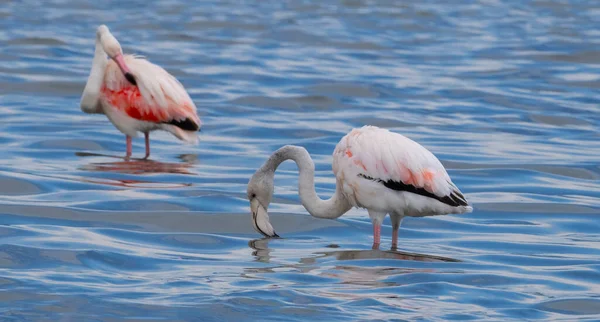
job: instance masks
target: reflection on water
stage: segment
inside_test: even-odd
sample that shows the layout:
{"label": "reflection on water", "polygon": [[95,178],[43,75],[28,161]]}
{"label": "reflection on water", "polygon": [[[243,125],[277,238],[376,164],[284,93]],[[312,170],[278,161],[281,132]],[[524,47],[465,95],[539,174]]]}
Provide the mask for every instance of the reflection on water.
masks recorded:
{"label": "reflection on water", "polygon": [[[308,258],[300,258],[299,262],[303,264],[312,264],[316,262],[321,258],[332,257],[339,261],[350,260],[387,259],[400,260],[431,262],[460,262],[460,260],[438,256],[405,252],[394,250],[384,251],[383,250],[352,250],[338,251],[316,252]],[[269,246],[269,242],[274,238],[262,238],[260,239],[254,239],[248,242],[248,246],[253,249],[252,255],[255,256],[257,261],[268,263],[272,256]],[[329,248],[337,248],[337,245],[328,245]]]}
{"label": "reflection on water", "polygon": [[[252,254],[257,262],[277,264],[275,267],[250,268],[245,270],[245,276],[258,276],[255,274],[277,274],[276,279],[281,279],[282,275],[287,279],[302,278],[298,276],[290,276],[294,271],[320,278],[337,280],[337,284],[342,285],[346,288],[350,286],[359,288],[368,287],[387,287],[401,285],[401,283],[385,281],[389,277],[406,274],[415,274],[419,273],[436,274],[436,268],[415,268],[408,265],[404,267],[403,261],[410,261],[436,263],[452,262],[458,264],[459,260],[439,256],[395,251],[363,250],[320,251],[312,252],[308,249],[304,251],[296,251],[297,261],[293,262],[286,260],[282,262],[280,257],[286,258],[286,253],[274,248],[269,248],[269,242],[275,240],[271,238],[262,238],[249,241],[248,246],[253,250]],[[361,296],[345,294],[341,294],[333,290],[323,290],[323,296],[335,298],[340,297],[360,298]],[[378,260],[392,260],[392,266],[384,265]],[[328,269],[322,269],[328,266],[332,261],[336,262],[334,266]],[[340,247],[336,245],[328,245],[328,249],[333,246]]]}
{"label": "reflection on water", "polygon": [[[115,172],[131,174],[175,173],[176,174],[195,175],[187,169],[191,168],[196,162],[196,156],[192,154],[186,154],[179,157],[183,162],[177,163],[173,163],[150,160],[151,159],[133,159],[117,162],[91,163],[80,167],[80,169],[88,171],[109,172]],[[101,154],[77,152],[76,155],[82,157],[87,157],[91,156],[96,157],[111,157],[106,155]]]}
{"label": "reflection on water", "polygon": [[83,171],[87,171],[103,173],[118,173],[122,174],[146,176],[146,178],[140,179],[135,179],[131,177],[125,178],[106,178],[90,176],[81,177],[77,180],[87,183],[98,184],[133,188],[135,187],[156,188],[172,188],[191,187],[192,185],[187,178],[182,180],[187,182],[156,182],[146,179],[149,175],[158,174],[178,174],[192,176],[197,175],[190,170],[197,162],[197,155],[191,154],[184,154],[177,157],[183,162],[164,162],[147,159],[143,159],[125,158],[95,153],[79,152],[74,153],[79,157],[114,158],[124,160],[115,162],[92,162],[80,165],[79,169]]}
{"label": "reflection on water", "polygon": [[[597,94],[600,83],[598,6],[588,1],[481,1],[469,2],[345,1],[193,2],[177,0],[139,4],[122,1],[117,6],[99,1],[47,1],[41,5],[23,1],[3,2],[0,11],[0,81],[0,316],[11,321],[109,321],[125,319],[179,321],[296,321],[319,320],[511,321],[598,320],[600,273],[599,215],[600,185],[600,109]],[[317,192],[327,198],[335,191],[330,156],[336,144],[350,129],[368,124],[385,127],[416,140],[435,153],[476,209],[472,214],[403,219],[399,251],[390,249],[390,220],[383,223],[381,250],[371,250],[372,226],[364,210],[353,210],[337,220],[321,220],[308,215],[297,198],[297,168],[292,162],[283,163],[276,176],[275,198],[269,208],[274,224],[285,238],[262,240],[253,230],[245,193],[248,179],[272,152],[284,144],[304,145],[314,158]],[[190,93],[204,122],[199,145],[185,145],[165,132],[153,132],[152,160],[123,160],[123,135],[103,117],[81,113],[78,105],[94,52],[95,27],[107,23],[127,53],[142,54],[174,74]],[[134,140],[133,151],[143,151],[143,140]]]}
{"label": "reflection on water", "polygon": [[332,256],[339,260],[378,259],[410,260],[411,261],[436,262],[460,262],[460,260],[438,256],[397,251],[389,250],[391,251],[371,250],[356,250],[354,251],[343,251],[325,252],[323,256]]}
{"label": "reflection on water", "polygon": [[260,239],[254,239],[248,242],[248,246],[253,249],[252,256],[255,256],[257,261],[263,262],[265,263],[269,263],[269,259],[271,258],[270,254],[270,250],[268,246],[269,241],[273,238],[262,238]]}

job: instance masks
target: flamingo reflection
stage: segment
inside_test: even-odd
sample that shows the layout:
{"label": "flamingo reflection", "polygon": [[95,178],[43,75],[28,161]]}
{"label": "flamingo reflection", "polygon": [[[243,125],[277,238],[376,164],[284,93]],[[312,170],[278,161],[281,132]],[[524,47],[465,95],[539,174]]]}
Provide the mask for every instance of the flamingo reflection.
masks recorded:
{"label": "flamingo reflection", "polygon": [[[385,251],[379,250],[338,250],[314,252],[307,256],[299,256],[293,259],[288,258],[290,252],[283,253],[281,257],[274,255],[268,244],[276,240],[266,238],[249,241],[249,247],[253,249],[252,255],[260,262],[275,264],[268,267],[256,267],[244,269],[248,278],[259,278],[260,274],[276,274],[280,272],[292,270],[306,274],[311,274],[322,277],[338,279],[337,285],[346,285],[343,287],[353,287],[358,289],[397,286],[402,279],[395,279],[390,277],[414,273],[436,273],[445,263],[460,262],[460,260],[432,255],[413,253],[394,250]],[[425,267],[406,267],[400,262],[389,262],[390,266],[379,262],[375,265],[366,265],[354,260],[372,260],[384,259],[425,262],[440,263],[441,267],[436,267],[429,265]],[[350,299],[356,299],[363,298],[363,294],[351,294],[329,290],[321,292],[323,296],[335,298],[346,297]],[[397,301],[396,296],[382,293],[377,296],[380,300],[391,301]],[[338,248],[338,245],[328,245],[327,248]],[[368,297],[375,296],[369,292]]]}
{"label": "flamingo reflection", "polygon": [[[459,262],[461,260],[433,255],[406,252],[393,249],[387,251],[376,249],[371,249],[367,250],[347,250],[314,252],[309,258],[300,258],[300,263],[305,264],[310,264],[314,263],[319,259],[328,257],[332,257],[340,261],[349,260],[382,259],[390,259],[414,261],[429,262]],[[268,246],[269,242],[274,240],[269,238],[253,239],[248,243],[249,247],[253,249],[252,255],[255,256],[258,261],[267,262],[272,258],[271,250]],[[339,248],[339,245],[328,245],[327,248]]]}
{"label": "flamingo reflection", "polygon": [[[109,162],[94,162],[83,165],[79,167],[81,170],[105,173],[116,173],[137,175],[158,174],[175,174],[192,175],[197,175],[189,170],[197,162],[198,156],[194,154],[185,154],[178,157],[183,162],[164,162],[145,159],[125,159],[121,157],[100,154],[81,152],[77,152],[76,155],[82,157],[97,157],[117,159],[121,161]],[[102,178],[86,176],[78,179],[84,182],[125,187],[155,187],[166,188],[192,186],[192,183],[181,183],[167,182],[161,183],[144,180],[128,178],[118,179],[113,177],[109,178]]]}

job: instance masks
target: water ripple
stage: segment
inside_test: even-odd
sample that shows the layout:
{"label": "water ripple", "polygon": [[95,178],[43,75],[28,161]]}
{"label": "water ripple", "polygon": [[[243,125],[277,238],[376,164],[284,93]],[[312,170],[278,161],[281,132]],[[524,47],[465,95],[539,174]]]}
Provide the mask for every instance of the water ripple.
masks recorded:
{"label": "water ripple", "polygon": [[[0,162],[0,314],[6,321],[113,321],[122,319],[183,321],[326,320],[515,320],[597,320],[600,315],[599,185],[600,176],[599,57],[595,45],[600,43],[599,12],[591,2],[552,0],[529,2],[483,0],[467,3],[374,1],[185,2],[178,0],[155,2],[71,2],[52,0],[41,5],[33,0],[0,4],[0,143],[3,147]],[[403,133],[435,152],[476,209],[470,215],[404,219],[398,250],[389,250],[391,230],[389,220],[384,221],[382,250],[370,250],[372,226],[364,211],[354,209],[337,221],[320,220],[308,216],[297,198],[297,167],[287,162],[278,171],[271,219],[283,239],[263,240],[252,230],[245,193],[248,178],[273,150],[285,144],[304,145],[315,158],[317,191],[323,196],[333,194],[335,182],[331,172],[331,152],[344,133],[367,123]],[[182,145],[167,133],[153,133],[152,160],[123,161],[124,137],[102,116],[81,114],[78,105],[93,55],[95,26],[107,23],[128,53],[142,54],[174,74],[188,89],[205,124],[197,146]],[[143,139],[134,140],[134,157],[143,154]]]}

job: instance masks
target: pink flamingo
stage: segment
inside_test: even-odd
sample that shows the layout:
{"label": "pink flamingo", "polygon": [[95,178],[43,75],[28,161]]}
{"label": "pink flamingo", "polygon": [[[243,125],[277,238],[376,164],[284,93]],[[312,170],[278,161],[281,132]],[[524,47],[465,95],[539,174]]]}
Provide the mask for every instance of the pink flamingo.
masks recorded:
{"label": "pink flamingo", "polygon": [[200,130],[201,122],[197,114],[195,105],[180,82],[162,68],[140,57],[132,55],[123,55],[120,44],[105,25],[100,25],[96,32],[95,52],[89,77],[82,96],[80,105],[82,112],[96,114],[105,114],[117,129],[126,135],[126,142],[127,148],[126,159],[130,158],[132,151],[132,137],[137,137],[137,131],[145,134],[146,151],[145,158],[149,158],[150,152],[149,131],[164,130],[170,132],[181,140],[191,143],[197,143],[198,138],[196,132]]}
{"label": "pink flamingo", "polygon": [[373,225],[373,249],[379,248],[381,224],[386,215],[390,215],[393,230],[392,235],[392,249],[397,247],[399,225],[405,216],[419,217],[435,215],[456,214],[471,212],[472,208],[458,188],[454,185],[442,164],[430,151],[405,136],[372,126],[365,126],[359,129],[354,129],[340,140],[333,153],[333,172],[336,178],[336,191],[330,199],[324,201],[318,197],[314,185],[314,164],[306,149],[296,146],[285,146],[274,152],[268,160],[257,170],[248,183],[247,196],[250,202],[253,227],[260,233],[267,237],[278,237],[269,220],[267,209],[272,199],[274,187],[273,183],[275,170],[283,162],[290,159],[296,163],[299,169],[299,195],[302,204],[312,216],[319,218],[334,219],[341,216],[353,207],[366,208]]}

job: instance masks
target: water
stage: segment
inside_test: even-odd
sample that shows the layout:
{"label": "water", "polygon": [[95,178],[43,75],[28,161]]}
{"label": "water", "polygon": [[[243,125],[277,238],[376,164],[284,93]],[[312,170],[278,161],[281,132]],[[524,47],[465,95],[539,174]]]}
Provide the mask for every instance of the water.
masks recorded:
{"label": "water", "polygon": [[[600,319],[600,185],[600,104],[600,11],[589,1],[495,1],[463,2],[335,1],[192,2],[176,0],[159,2],[134,1],[18,1],[0,4],[0,314],[2,321],[204,321],[411,320],[564,321]],[[405,134],[435,152],[475,209],[468,215],[405,219],[401,228],[399,252],[390,251],[390,219],[385,220],[381,251],[371,251],[372,229],[365,210],[354,210],[335,221],[312,219],[298,202],[296,165],[285,163],[276,175],[276,197],[271,207],[273,224],[283,239],[265,240],[252,230],[245,190],[249,177],[275,149],[285,144],[305,145],[317,163],[317,192],[327,197],[335,190],[330,157],[336,143],[347,131],[367,123]],[[91,65],[96,25],[107,23],[128,53],[142,54],[174,74],[188,89],[205,124],[199,146],[185,146],[167,133],[153,133],[153,160],[124,162],[124,137],[103,116],[82,114],[78,102]],[[143,138],[134,140],[134,156],[143,156]]]}

